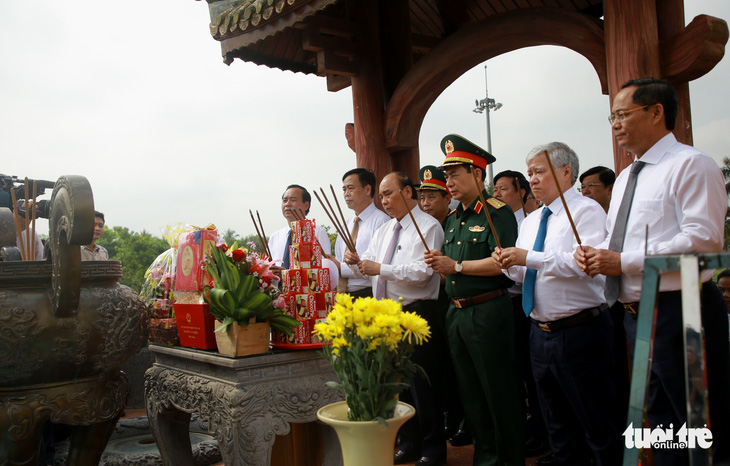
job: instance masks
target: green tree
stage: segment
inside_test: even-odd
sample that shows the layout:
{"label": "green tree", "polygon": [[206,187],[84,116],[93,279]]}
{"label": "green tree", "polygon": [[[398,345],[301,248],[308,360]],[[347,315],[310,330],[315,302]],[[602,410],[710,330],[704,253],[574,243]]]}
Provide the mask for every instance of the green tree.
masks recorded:
{"label": "green tree", "polygon": [[240,245],[239,236],[233,229],[226,229],[221,235],[223,239],[223,242],[230,246],[233,245],[234,242],[239,241]]}
{"label": "green tree", "polygon": [[120,281],[139,293],[144,282],[144,274],[153,261],[163,252],[169,248],[169,244],[162,238],[154,237],[144,230],[140,233],[131,232],[125,227],[116,226],[107,229],[97,243],[107,249],[110,260],[117,260],[122,262],[123,270],[123,276]]}

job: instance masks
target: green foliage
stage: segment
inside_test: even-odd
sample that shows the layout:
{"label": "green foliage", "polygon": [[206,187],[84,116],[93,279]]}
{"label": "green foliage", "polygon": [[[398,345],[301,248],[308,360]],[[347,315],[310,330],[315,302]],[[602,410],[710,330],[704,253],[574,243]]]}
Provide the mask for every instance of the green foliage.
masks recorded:
{"label": "green foliage", "polygon": [[131,232],[125,227],[116,226],[112,228],[106,228],[102,236],[96,243],[108,250],[110,260],[117,260],[122,262],[123,270],[123,276],[120,282],[138,292],[142,289],[144,282],[144,274],[152,262],[163,252],[169,248],[169,244],[162,238],[154,237],[144,230],[140,233]]}

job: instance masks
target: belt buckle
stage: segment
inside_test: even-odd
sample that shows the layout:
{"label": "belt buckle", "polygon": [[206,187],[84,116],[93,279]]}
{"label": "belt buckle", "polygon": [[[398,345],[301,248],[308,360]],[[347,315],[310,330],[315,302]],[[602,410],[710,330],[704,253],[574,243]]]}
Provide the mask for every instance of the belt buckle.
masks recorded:
{"label": "belt buckle", "polygon": [[462,308],[461,300],[457,299],[456,300],[452,300],[455,306],[455,308],[459,309],[463,309]]}
{"label": "belt buckle", "polygon": [[626,303],[628,304],[623,304],[625,311],[626,311],[634,315],[638,315],[638,309],[635,309],[634,307],[634,303]]}
{"label": "belt buckle", "polygon": [[548,332],[552,332],[552,331],[549,324],[545,322],[538,322],[538,326],[544,331]]}

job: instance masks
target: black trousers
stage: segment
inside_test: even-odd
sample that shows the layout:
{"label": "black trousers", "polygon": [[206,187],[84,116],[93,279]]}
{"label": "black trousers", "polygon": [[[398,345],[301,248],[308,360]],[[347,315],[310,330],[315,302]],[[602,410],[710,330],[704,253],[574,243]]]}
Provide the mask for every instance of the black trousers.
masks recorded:
{"label": "black trousers", "polygon": [[592,456],[603,466],[621,465],[622,457],[622,428],[619,424],[613,375],[612,324],[610,314],[604,311],[589,322],[551,332],[544,331],[533,321],[530,337],[532,367],[542,410],[557,463],[561,465],[585,465]]}
{"label": "black trousers", "polygon": [[[687,421],[682,308],[680,295],[670,299],[660,300],[658,307],[646,415],[651,427],[674,425],[675,432]],[[730,460],[730,357],[728,347],[728,321],[726,307],[721,293],[713,282],[709,281],[703,284],[701,292],[701,307],[702,321],[705,334],[705,348],[711,429],[713,437],[712,454],[715,463]],[[656,465],[685,465],[689,463],[687,450],[673,449],[655,449],[653,453]],[[633,359],[637,322],[635,315],[627,313],[624,320]]]}
{"label": "black trousers", "polygon": [[444,379],[439,361],[443,352],[448,350],[443,332],[439,331],[438,318],[438,313],[442,311],[435,300],[420,300],[403,307],[405,311],[416,313],[427,321],[431,329],[432,335],[428,342],[416,346],[411,358],[413,362],[421,366],[431,382],[417,375],[410,380],[410,390],[401,394],[400,399],[405,402],[413,404],[416,409],[416,415],[402,426],[399,431],[400,449],[405,450],[420,449],[422,456],[446,459],[446,440],[444,430],[444,415],[441,401],[442,397],[438,382]]}

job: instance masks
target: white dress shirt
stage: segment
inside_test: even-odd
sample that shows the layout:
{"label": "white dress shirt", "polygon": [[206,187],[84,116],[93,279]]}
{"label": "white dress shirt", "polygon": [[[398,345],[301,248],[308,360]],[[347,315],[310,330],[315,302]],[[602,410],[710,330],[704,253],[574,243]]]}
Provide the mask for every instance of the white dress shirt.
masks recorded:
{"label": "white dress shirt", "polygon": [[[360,260],[370,260],[380,264],[380,277],[388,281],[385,298],[396,300],[400,297],[404,298],[403,305],[407,305],[415,301],[429,299],[434,300],[438,298],[439,290],[440,274],[434,274],[432,269],[427,266],[424,259],[425,250],[417,231],[409,215],[405,215],[400,222],[402,226],[391,264],[382,264],[389,244],[393,236],[394,229],[398,221],[394,218],[384,224],[375,232],[366,252],[360,256]],[[443,243],[444,233],[440,223],[431,216],[425,213],[416,205],[411,211],[424,238],[430,249],[440,249]],[[370,277],[374,297],[377,292],[378,275]],[[350,265],[350,269],[356,276],[364,278],[356,265]]]}
{"label": "white dress shirt", "polygon": [[[638,175],[634,197],[628,219],[621,261],[622,274],[619,301],[626,303],[639,301],[641,294],[641,286],[644,263],[646,255],[720,252],[722,248],[724,239],[724,225],[727,208],[727,195],[721,170],[711,158],[693,147],[680,144],[671,132],[660,140],[639,159],[646,164]],[[607,219],[608,237],[598,248],[607,249],[627,182],[630,168],[626,167],[615,181]],[[680,290],[680,271],[662,273],[660,284],[660,291]],[[714,270],[704,270],[701,275],[703,281],[710,279]]]}
{"label": "white dress shirt", "polygon": [[524,219],[525,219],[524,209],[520,208],[519,210],[514,212],[518,226],[519,229],[519,227]]}
{"label": "white dress shirt", "polygon": [[[288,254],[288,250],[285,252],[288,234],[290,230],[288,226],[276,231],[270,236],[268,244],[269,249],[272,255],[271,261],[283,261],[284,254]],[[327,233],[321,226],[317,225],[316,228],[316,236],[321,245],[323,254],[331,254],[331,245]]]}
{"label": "white dress shirt", "polygon": [[[552,321],[573,315],[585,309],[596,307],[605,302],[604,293],[605,278],[601,275],[591,278],[578,268],[573,255],[578,245],[560,197],[558,197],[548,206],[552,213],[548,220],[546,236],[543,253],[533,249],[544,207],[539,208],[524,219],[521,225],[515,247],[527,250],[526,267],[537,270],[534,299],[535,307],[531,314],[532,319],[543,321]],[[606,235],[605,225],[606,213],[595,200],[577,194],[572,188],[563,193],[583,246],[594,246],[602,242]],[[516,266],[503,271],[508,277],[517,282],[524,282],[525,266]]]}
{"label": "white dress shirt", "polygon": [[[509,289],[508,287],[508,292],[511,297],[522,296],[522,284],[515,282]],[[525,218],[524,209],[520,208],[519,210],[514,212],[518,227],[518,230],[522,223]]]}
{"label": "white dress shirt", "polygon": [[[356,217],[360,218],[355,246],[357,252],[360,256],[367,251],[368,246],[376,230],[381,226],[390,220],[389,216],[377,208],[373,202]],[[358,277],[346,266],[341,266],[341,277],[348,279],[347,288],[348,293],[372,286],[371,285],[370,279]],[[338,235],[335,245],[335,256],[338,261],[342,262],[345,253],[347,249],[342,238]],[[355,216],[347,220],[347,225],[348,231],[352,232]]]}

